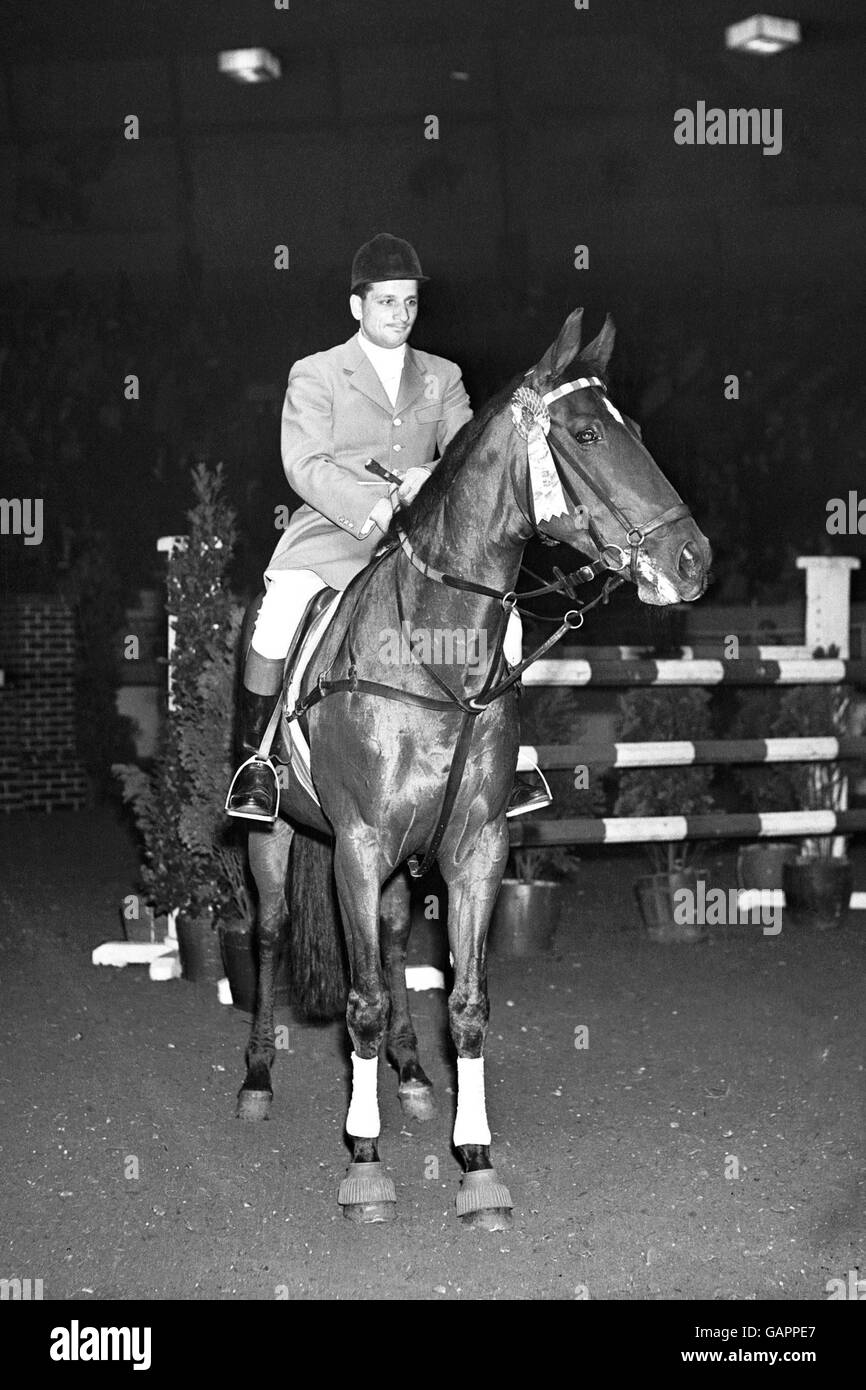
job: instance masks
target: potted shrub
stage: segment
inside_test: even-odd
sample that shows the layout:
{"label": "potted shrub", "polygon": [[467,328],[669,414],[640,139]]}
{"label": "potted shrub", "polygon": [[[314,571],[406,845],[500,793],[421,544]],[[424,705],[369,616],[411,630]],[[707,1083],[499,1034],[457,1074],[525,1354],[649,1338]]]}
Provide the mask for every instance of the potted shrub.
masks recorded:
{"label": "potted shrub", "polygon": [[[786,916],[795,924],[825,930],[841,926],[847,917],[852,887],[853,871],[847,855],[847,839],[843,836],[804,836],[798,858],[784,865],[783,880],[786,897]],[[817,734],[840,736],[847,733],[851,694],[850,686],[805,686],[792,688],[782,695],[772,734],[777,737]],[[789,764],[787,770],[796,808],[813,811],[846,809],[848,802],[848,775],[840,763]]]}
{"label": "potted shrub", "polygon": [[228,572],[235,541],[235,515],[223,496],[222,466],[212,470],[201,462],[193,471],[195,504],[189,513],[190,533],[171,555],[168,571],[168,612],[175,619],[176,642],[172,674],[171,703],[159,754],[149,772],[135,765],[116,765],[125,801],[131,806],[144,848],[142,882],[147,899],[157,912],[177,910],[178,943],[185,979],[214,981],[222,975],[218,925],[237,918],[249,929],[253,909],[246,880],[243,846],[234,827],[223,815],[223,799],[233,765],[233,720],[237,651],[242,615],[228,588]]}
{"label": "potted shrub", "polygon": [[[538,954],[550,950],[567,893],[567,878],[579,861],[576,849],[530,845],[514,845],[491,919],[489,945],[492,954],[515,957]],[[528,743],[579,743],[587,722],[576,712],[574,693],[566,688],[524,690],[521,724],[523,740]],[[572,769],[547,772],[554,803],[546,812],[532,818],[533,827],[545,820],[603,814],[605,798],[600,775],[594,777],[588,787],[578,786]],[[518,826],[512,831],[515,839],[533,828]]]}
{"label": "potted shrub", "polygon": [[502,882],[491,919],[488,944],[491,954],[508,957],[526,957],[545,953],[551,949],[560,918],[563,901],[561,880],[575,858],[568,850],[557,848],[517,847],[512,849],[509,860],[509,870]]}
{"label": "potted shrub", "polygon": [[[804,836],[798,855],[795,847],[780,866],[786,898],[786,921],[825,930],[841,925],[846,918],[852,887],[852,867],[848,859],[846,836]],[[737,781],[755,799],[755,810],[841,811],[847,807],[848,774],[840,763],[791,763],[778,765],[761,765],[741,770]],[[761,702],[764,737],[844,736],[849,730],[851,687],[807,685],[778,691],[759,692],[768,698]],[[759,708],[759,701],[753,698],[746,707],[748,714]],[[825,655],[819,648],[815,656]],[[832,647],[829,656],[838,654]]]}
{"label": "potted shrub", "polygon": [[[778,811],[792,809],[792,792],[788,765],[762,763],[737,767],[732,771],[732,780],[746,809],[755,812]],[[774,839],[768,839],[740,845],[737,855],[737,878],[740,889],[783,890],[783,864],[797,858],[799,850],[796,843]],[[736,710],[728,735],[735,739],[765,739],[769,737],[778,714],[779,693],[777,689],[753,688],[737,692]]]}
{"label": "potted shrub", "polygon": [[[686,921],[673,895],[686,888],[697,902],[698,882],[707,872],[689,866],[697,846],[687,841],[649,843],[645,848],[653,872],[637,881],[635,886],[640,911],[650,939],[661,942],[690,942],[703,939],[706,933],[704,925]],[[633,741],[699,739],[710,737],[709,693],[694,687],[650,687],[626,691],[619,699],[622,738]],[[619,774],[614,816],[685,816],[708,813],[713,803],[710,788],[713,772],[711,766],[697,766],[632,769]]]}

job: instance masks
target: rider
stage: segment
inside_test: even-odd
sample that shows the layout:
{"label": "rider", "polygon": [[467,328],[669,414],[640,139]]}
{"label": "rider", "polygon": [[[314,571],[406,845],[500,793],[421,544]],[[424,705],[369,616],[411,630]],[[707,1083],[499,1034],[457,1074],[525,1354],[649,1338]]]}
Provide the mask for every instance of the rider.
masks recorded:
{"label": "rider", "polygon": [[[344,344],[295,362],[290,372],[282,417],[281,453],[290,487],[303,499],[277,545],[265,574],[266,588],[245,665],[241,713],[243,747],[252,755],[235,774],[225,805],[229,815],[273,822],[278,812],[279,786],[271,759],[256,756],[282,686],[285,658],[310,597],[325,585],[342,591],[369,561],[389,527],[395,506],[411,504],[453,436],[473,416],[457,365],[406,345],[418,312],[418,284],[428,280],[410,243],[382,232],[359,249],[352,262],[350,308],[360,330]],[[550,804],[545,784],[536,770],[539,786],[515,781],[507,813],[513,816]],[[504,655],[512,666],[521,660],[519,619],[509,624]],[[364,469],[371,456],[403,479],[397,489]]]}

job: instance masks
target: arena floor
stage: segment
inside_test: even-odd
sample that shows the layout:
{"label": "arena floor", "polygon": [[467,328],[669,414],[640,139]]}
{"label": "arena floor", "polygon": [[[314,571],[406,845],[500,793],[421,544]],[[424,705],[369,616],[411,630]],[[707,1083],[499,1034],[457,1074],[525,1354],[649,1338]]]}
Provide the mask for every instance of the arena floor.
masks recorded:
{"label": "arena floor", "polygon": [[[341,1138],[349,1082],[345,1028],[304,1026],[282,1010],[290,1047],[277,1053],[273,1118],[258,1127],[233,1118],[249,1020],[207,990],[179,982],[152,984],[143,968],[92,968],[91,948],[118,935],[118,902],[134,883],[138,856],[126,833],[106,812],[39,817],[11,816],[0,822],[3,1010],[2,1276],[43,1279],[45,1299],[590,1299],[824,1300],[829,1282],[862,1267],[866,1248],[866,1178],[864,1174],[864,997],[866,914],[858,913],[835,935],[764,934],[756,927],[719,927],[702,945],[657,947],[641,935],[631,893],[640,858],[613,849],[584,861],[553,955],[530,963],[493,960],[487,1070],[494,1159],[515,1200],[514,1228],[503,1236],[462,1229],[453,1213],[459,1171],[450,1147],[454,1081],[442,992],[413,995],[423,1061],[436,1085],[440,1115],[427,1125],[403,1124],[392,1073],[382,1075],[382,1157],[397,1183],[399,1220],[389,1226],[357,1227],[343,1220],[334,1196],[348,1157]],[[715,882],[734,883],[731,848],[715,861]],[[866,887],[866,861],[861,850],[854,884]],[[573,1045],[580,1024],[589,1027],[589,1048]],[[421,937],[412,959],[429,960],[430,943]]]}

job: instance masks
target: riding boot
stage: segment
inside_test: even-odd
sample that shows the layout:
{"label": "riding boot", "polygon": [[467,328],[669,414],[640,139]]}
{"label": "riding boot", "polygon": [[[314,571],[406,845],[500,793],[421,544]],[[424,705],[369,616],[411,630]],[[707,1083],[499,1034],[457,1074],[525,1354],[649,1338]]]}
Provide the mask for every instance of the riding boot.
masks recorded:
{"label": "riding boot", "polygon": [[533,772],[516,772],[505,816],[510,818],[535,811],[553,803],[548,783],[537,766]]}
{"label": "riding boot", "polygon": [[[238,769],[232,781],[225,804],[226,811],[230,816],[273,823],[278,815],[280,788],[276,770],[269,756],[260,756],[259,749],[277,700],[281,699],[281,686],[276,694],[264,694],[250,690],[245,683],[242,692],[241,709],[242,741],[243,749],[252,755]],[[282,673],[283,661],[273,663]]]}

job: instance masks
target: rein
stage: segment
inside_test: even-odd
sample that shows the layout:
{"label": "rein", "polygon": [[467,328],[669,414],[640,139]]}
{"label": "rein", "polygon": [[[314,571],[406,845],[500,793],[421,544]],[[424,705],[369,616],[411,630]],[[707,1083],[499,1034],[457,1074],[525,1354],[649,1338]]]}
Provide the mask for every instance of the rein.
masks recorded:
{"label": "rein", "polygon": [[[691,512],[681,501],[646,522],[633,524],[605,490],[591,478],[557,428],[555,439],[556,450],[622,527],[628,548],[605,542],[590,518],[588,528],[599,558],[567,574],[555,568],[556,580],[533,590],[502,592],[479,582],[448,574],[427,563],[417,554],[399,522],[395,523],[399,545],[412,566],[429,580],[459,591],[476,593],[499,601],[501,612],[493,653],[481,690],[467,698],[457,693],[409,647],[410,657],[443,692],[443,698],[416,694],[359,677],[351,650],[351,626],[360,598],[377,567],[397,549],[394,543],[371,564],[355,594],[343,638],[331,664],[331,670],[348,640],[350,653],[347,677],[331,680],[322,671],[313,687],[284,718],[287,723],[299,718],[331,693],[363,693],[441,712],[461,711],[463,715],[436,829],[422,861],[414,854],[407,860],[412,877],[421,878],[434,863],[458,793],[469,750],[475,718],[517,683],[525,670],[554,647],[568,632],[581,629],[586,613],[609,600],[611,593],[625,582],[622,573],[625,569],[636,583],[638,559],[647,536]],[[519,387],[511,403],[516,428],[529,445],[528,487],[531,522],[537,535],[546,538],[539,528],[545,517],[569,510],[564,505],[557,508],[555,499],[562,501],[562,478],[545,440],[551,424],[547,403],[586,387],[600,387],[606,409],[623,425],[622,416],[608,400],[602,379],[592,376],[571,381],[541,396],[529,387]],[[566,611],[553,634],[495,684],[495,677],[503,662],[503,645],[509,616],[521,599],[530,599],[555,592],[564,593],[579,606]],[[574,585],[589,583],[605,570],[609,572],[600,592],[588,603],[578,601]],[[394,586],[401,633],[405,628],[405,619],[398,569]],[[575,506],[581,506],[566,476],[564,486]],[[549,508],[539,522],[536,498]],[[555,474],[555,481],[544,471],[547,459]],[[282,714],[280,701],[274,715]]]}

